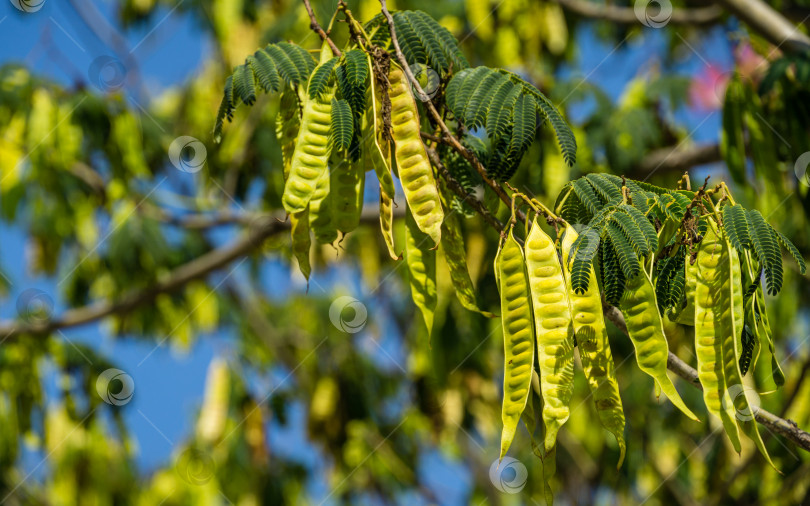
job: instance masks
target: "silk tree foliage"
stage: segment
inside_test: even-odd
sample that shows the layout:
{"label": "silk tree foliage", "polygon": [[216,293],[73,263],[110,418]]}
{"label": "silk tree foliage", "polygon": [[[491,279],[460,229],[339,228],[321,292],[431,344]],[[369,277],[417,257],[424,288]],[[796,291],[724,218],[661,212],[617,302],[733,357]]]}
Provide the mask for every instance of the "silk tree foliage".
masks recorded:
{"label": "silk tree foliage", "polygon": [[[764,303],[762,278],[770,296],[783,288],[782,249],[793,257],[803,275],[807,266],[795,246],[756,210],[737,205],[725,183],[693,189],[686,175],[673,190],[613,175],[593,173],[565,184],[553,208],[512,190],[510,226],[502,232],[494,271],[500,293],[505,352],[501,460],[509,449],[522,416],[532,435],[539,425],[540,435],[531,444],[542,463],[545,501],[554,501],[549,482],[556,469],[556,430],[568,420],[573,386],[573,353],[578,348],[602,423],[616,438],[620,449],[619,466],[625,458],[624,416],[600,299],[620,309],[642,370],[654,378],[656,395],[662,392],[690,418],[697,420],[667,375],[669,352],[665,329],[677,323],[696,327],[695,352],[707,410],[722,421],[735,449],[740,452],[740,430],[754,442],[768,463],[772,463],[756,422],[739,415],[758,400],[756,393],[730,394],[757,365],[762,345],[775,349]],[[385,17],[381,14],[362,26],[347,14],[353,36],[338,57],[324,40],[319,62],[291,44],[270,45],[251,56],[228,77],[214,132],[220,139],[224,122],[240,104],[254,105],[258,88],[270,93],[293,91],[299,102],[287,105],[302,115],[302,130],[297,134],[291,164],[306,167],[306,173],[290,171],[285,188],[309,213],[310,226],[319,222],[312,212],[325,213],[322,202],[346,200],[337,191],[353,191],[362,200],[363,184],[328,188],[316,197],[317,180],[329,179],[347,163],[362,173],[374,168],[380,181],[382,232],[395,261],[397,247],[386,231],[392,188],[386,184],[392,173],[400,178],[408,207],[404,251],[413,297],[430,334],[436,308],[436,249],[441,242],[456,294],[464,307],[480,312],[463,257],[447,254],[458,249],[457,221],[445,217],[441,236],[426,209],[452,214],[464,206],[456,199],[482,180],[492,187],[511,179],[536,137],[538,127],[547,123],[557,138],[564,163],[575,165],[577,144],[571,130],[549,98],[515,73],[482,66],[471,68],[451,34],[423,11],[398,11],[392,15],[402,60],[398,56]],[[414,84],[402,95],[403,63],[412,68],[432,68],[440,81],[428,97]],[[771,374],[778,387],[786,382],[777,358],[772,352]],[[537,229],[545,222],[554,226],[556,240]],[[329,131],[327,145],[315,140],[310,133]],[[303,239],[306,252],[311,238],[292,235],[293,246]],[[450,122],[450,132],[442,132],[437,115]],[[451,195],[442,177],[456,183],[456,195]],[[519,219],[527,224],[523,238],[514,225]],[[543,306],[553,298],[565,312]],[[327,111],[314,125],[312,110]],[[440,135],[420,136],[419,131],[428,127]],[[443,135],[455,135],[463,143],[454,145]],[[553,319],[558,330],[541,333]],[[540,267],[551,246],[550,266]],[[323,93],[336,93],[329,103],[321,100]],[[413,167],[420,167],[416,193]],[[314,230],[317,237],[337,237]],[[480,161],[483,174],[472,168]]]}
{"label": "silk tree foliage", "polygon": [[[360,264],[355,277],[375,295],[369,314],[367,329],[387,350],[391,324],[407,335],[392,357],[377,357],[363,334],[339,333],[326,317],[333,295],[323,298],[317,288],[281,299],[264,297],[259,267],[276,258],[296,265],[288,237],[275,236],[257,246],[263,253],[245,257],[256,278],[218,284],[231,268],[228,264],[208,282],[202,279],[103,321],[111,333],[150,344],[163,340],[183,350],[216,326],[236,334],[235,350],[224,375],[221,362],[211,369],[209,387],[190,434],[175,440],[171,458],[145,473],[136,471],[137,451],[121,414],[139,418],[132,405],[113,407],[101,402],[94,383],[103,369],[122,365],[79,343],[83,329],[65,329],[73,347],[61,335],[8,337],[3,344],[0,412],[5,426],[0,467],[5,491],[17,486],[30,469],[18,463],[25,445],[51,455],[40,482],[31,477],[16,489],[7,502],[65,503],[93,489],[93,500],[174,504],[225,502],[320,502],[326,494],[310,493],[313,483],[342,484],[330,497],[337,502],[395,500],[417,494],[428,502],[452,502],[443,489],[438,497],[424,471],[424,453],[438,454],[475,476],[461,502],[497,502],[507,496],[485,474],[498,454],[502,394],[498,379],[504,371],[498,321],[467,312],[455,301],[459,265],[446,267],[440,247],[436,265],[437,304],[430,347],[418,313],[415,318],[397,287],[410,282],[405,266],[393,273],[375,213],[368,213],[340,245],[339,264],[330,245],[311,247],[312,272]],[[115,92],[102,99],[82,86],[58,86],[18,68],[4,68],[0,90],[0,158],[3,217],[27,229],[31,271],[67,273],[88,256],[61,286],[63,302],[71,307],[124,299],[219,249],[207,230],[264,222],[218,210],[234,207],[221,188],[253,214],[282,208],[284,144],[275,141],[279,104],[258,86],[254,107],[239,106],[218,147],[207,142],[226,76],[266,41],[301,40],[311,32],[301,3],[217,0],[187,2],[123,0],[120,14],[132,21],[157,22],[171,10],[193,14],[216,42],[215,56],[198,76],[145,107],[160,127]],[[618,472],[619,445],[599,428],[602,412],[592,408],[585,376],[574,362],[574,406],[554,445],[558,465],[549,489],[565,500],[589,502],[609,488],[617,502],[636,503],[650,495],[665,502],[800,501],[805,493],[806,453],[787,438],[762,432],[767,449],[783,478],[754,451],[737,419],[744,458],[736,456],[729,438],[712,431],[721,425],[703,407],[700,393],[675,380],[684,402],[703,422],[697,423],[650,399],[649,376],[631,365],[635,344],[607,324],[626,423],[627,457]],[[683,80],[664,65],[660,75],[641,75],[616,105],[601,99],[595,113],[571,127],[579,142],[576,166],[568,167],[549,127],[540,127],[509,182],[518,188],[531,188],[547,205],[578,176],[591,171],[647,177],[639,168],[651,151],[681,144],[689,132],[676,128],[656,87],[674,85],[676,99],[684,99]],[[461,41],[472,67],[509,68],[545,92],[557,106],[573,107],[580,92],[600,90],[574,76],[569,83],[557,70],[575,59],[574,35],[594,24],[552,2],[453,2],[428,6],[400,0],[397,7],[426,8]],[[767,272],[740,273],[745,321],[739,345],[739,371],[761,391],[773,391],[776,369],[770,359],[775,352],[785,373],[785,387],[761,397],[762,405],[806,428],[810,415],[802,372],[804,347],[791,322],[805,309],[806,285],[795,262],[785,262],[779,297],[767,296]],[[782,199],[796,187],[790,152],[777,137],[778,165],[760,165],[745,181],[756,189],[730,188],[748,211],[754,208],[807,252],[799,198]],[[680,230],[677,250],[655,255],[653,277],[669,348],[686,360],[696,351],[691,325],[670,325],[669,316],[688,322],[696,297],[674,297],[683,272],[684,293],[691,293],[685,270],[698,264],[700,241],[686,248],[688,233]],[[458,220],[476,307],[502,314],[492,265],[497,238],[477,216],[478,205],[441,187],[442,210]],[[195,181],[192,206],[181,212],[166,200],[168,187],[149,193],[165,176],[186,185],[165,157],[170,142],[181,133],[199,138],[209,147],[206,168]],[[531,442],[521,427],[508,453],[527,467],[529,479],[517,500],[542,502],[551,460],[531,459]],[[607,229],[590,266],[599,295],[621,302],[620,264]],[[304,425],[319,462],[330,463],[325,474],[283,451],[271,432]],[[482,177],[456,150],[442,143],[435,151],[466,192],[481,196]],[[539,451],[546,442],[542,380],[523,413]],[[483,163],[492,146],[484,127],[457,129],[453,113],[446,112],[452,131]],[[637,28],[599,21],[597,37],[610,47],[645,35]],[[6,176],[39,140],[37,123],[53,128],[84,98],[84,103],[15,175]],[[270,396],[255,390],[255,374],[281,368],[295,373]],[[395,253],[403,251],[406,201],[398,185],[392,225]],[[668,26],[669,48],[687,51],[697,28]],[[31,115],[32,95],[45,92],[62,114]],[[483,203],[501,222],[511,217],[487,184]],[[765,118],[784,137],[782,125],[797,108],[788,106]],[[676,177],[665,165],[650,179],[673,192]],[[728,240],[737,253],[725,215],[733,206],[713,194]],[[350,2],[363,20],[375,18],[378,2]],[[113,233],[115,248],[97,247],[108,223],[126,223]],[[49,366],[62,372],[57,404],[51,403]],[[423,105],[417,98],[423,132],[435,134]],[[793,105],[777,83],[766,98]],[[441,75],[444,89],[461,67],[454,65]],[[581,235],[592,216],[569,220]],[[394,315],[379,335],[376,327],[389,307]],[[261,203],[247,198],[255,182],[262,188]],[[281,101],[302,103],[302,93],[282,93]],[[4,256],[6,274],[16,283],[14,265]],[[102,172],[100,181],[71,159]],[[433,99],[440,109],[447,93],[440,88]],[[518,205],[534,219],[533,209],[519,197]],[[338,24],[332,35],[343,41],[346,31]],[[523,224],[515,225],[516,242],[523,239]],[[155,395],[139,383],[137,396]],[[709,235],[705,215],[697,232]],[[319,17],[332,5],[315,5]],[[783,73],[793,85],[793,65]],[[374,37],[388,38],[384,24]]]}

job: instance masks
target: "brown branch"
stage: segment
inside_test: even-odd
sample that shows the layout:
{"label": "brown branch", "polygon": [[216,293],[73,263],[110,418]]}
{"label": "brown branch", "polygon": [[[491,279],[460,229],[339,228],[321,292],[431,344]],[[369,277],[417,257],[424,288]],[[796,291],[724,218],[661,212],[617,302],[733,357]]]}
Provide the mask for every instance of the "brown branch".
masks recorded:
{"label": "brown branch", "polygon": [[[414,76],[402,52],[398,41],[393,17],[387,8],[386,0],[380,0],[381,10],[387,21],[396,56],[404,72],[436,124],[442,132],[445,142],[469,162],[475,169],[486,183],[507,206],[511,205],[511,198],[498,183],[489,178],[485,168],[473,153],[466,149],[450,131],[439,113],[419,82]],[[515,213],[520,219],[525,221],[525,214],[516,208]]]}
{"label": "brown branch", "polygon": [[473,195],[467,192],[449,172],[441,161],[437,152],[434,147],[426,147],[429,158],[440,174],[445,180],[449,189],[458,195],[462,200],[468,204],[483,217],[485,221],[498,231],[503,230],[504,226],[496,217],[492,215],[483,203]]}
{"label": "brown branch", "polygon": [[[634,8],[611,5],[583,0],[553,0],[566,10],[587,18],[607,20],[614,23],[629,24],[635,24],[640,22],[635,12]],[[692,9],[674,9],[667,23],[689,25],[708,25],[718,23],[721,19],[724,10],[715,5],[706,7],[700,7]]]}
{"label": "brown branch", "polygon": [[[162,217],[165,221],[191,229],[204,229],[225,224],[240,224],[248,226],[248,231],[244,236],[230,244],[213,250],[177,268],[150,287],[129,291],[115,301],[101,301],[77,308],[67,310],[57,318],[41,321],[9,321],[0,323],[0,343],[24,335],[47,335],[57,330],[84,325],[112,315],[123,315],[142,305],[152,302],[158,295],[175,291],[190,282],[222,268],[234,261],[249,254],[271,236],[281,233],[289,229],[290,225],[289,221],[280,221],[285,217],[284,213],[262,214],[245,213],[241,214],[225,213],[217,216],[207,216],[198,214],[175,218],[166,215]],[[376,206],[364,207],[360,220],[365,224],[378,223],[379,217]],[[396,217],[404,217],[404,208],[394,210]]]}
{"label": "brown branch", "polygon": [[[173,215],[160,208],[144,205],[143,204],[139,210],[145,216],[175,226],[191,230],[206,230],[220,226],[237,225],[250,225],[258,220],[267,219],[272,219],[279,222],[284,222],[287,215],[283,212],[266,213],[260,212],[226,210],[213,214],[193,213],[180,216]],[[370,224],[377,224],[379,217],[379,211],[376,205],[363,206],[360,219],[361,223]],[[392,215],[396,218],[405,218],[405,208],[395,208]],[[289,223],[283,225],[288,228]]]}
{"label": "brown branch", "polygon": [[188,283],[222,267],[247,254],[269,237],[287,228],[289,226],[268,217],[256,221],[250,228],[249,232],[229,245],[213,250],[179,267],[153,285],[144,289],[130,291],[115,301],[102,301],[79,308],[67,310],[58,318],[42,321],[22,321],[10,322],[0,325],[0,335],[3,341],[23,335],[46,335],[56,330],[83,325],[114,314],[125,314],[139,306],[153,301],[158,295],[176,290]]}
{"label": "brown branch", "polygon": [[720,4],[778,48],[782,47],[789,52],[803,52],[810,49],[810,37],[801,32],[798,28],[769,5],[760,0],[715,0],[715,3]]}
{"label": "brown branch", "polygon": [[[810,434],[799,428],[794,421],[784,419],[759,407],[755,413],[755,419],[773,432],[781,435],[790,440],[802,449],[810,452]],[[699,381],[697,371],[683,361],[670,351],[667,364],[669,369],[695,387],[702,390],[702,386]],[[606,317],[622,332],[627,333],[627,329],[622,313],[616,308],[605,304],[603,309]]]}
{"label": "brown branch", "polygon": [[681,173],[695,166],[722,161],[719,145],[715,144],[702,144],[686,148],[663,148],[653,151],[643,158],[639,164],[634,168],[632,174],[643,176],[648,176],[656,172],[677,172]]}
{"label": "brown branch", "polygon": [[317,20],[309,0],[303,0],[304,5],[310,18],[310,28],[320,36],[322,40],[328,42],[335,56],[340,56],[341,52],[320,25]]}

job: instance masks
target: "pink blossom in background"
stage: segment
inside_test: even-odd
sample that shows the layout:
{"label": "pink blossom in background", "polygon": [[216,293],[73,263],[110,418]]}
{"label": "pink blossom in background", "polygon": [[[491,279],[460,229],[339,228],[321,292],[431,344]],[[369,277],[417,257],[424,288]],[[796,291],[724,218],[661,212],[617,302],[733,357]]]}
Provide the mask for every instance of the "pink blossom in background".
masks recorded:
{"label": "pink blossom in background", "polygon": [[701,111],[712,111],[721,109],[725,90],[731,75],[714,64],[709,64],[704,66],[700,73],[692,80],[689,91],[689,102],[695,108]]}
{"label": "pink blossom in background", "polygon": [[[709,63],[702,68],[690,84],[689,99],[691,105],[698,110],[707,112],[721,109],[726,88],[734,70],[724,71],[716,64]],[[734,50],[735,69],[743,79],[749,81],[753,86],[758,83],[767,67],[767,60],[754,51],[750,44],[740,43]]]}
{"label": "pink blossom in background", "polygon": [[746,77],[755,83],[758,83],[764,73],[767,69],[767,60],[763,57],[754,51],[751,45],[746,43],[740,43],[735,50],[735,58],[737,69],[741,76]]}

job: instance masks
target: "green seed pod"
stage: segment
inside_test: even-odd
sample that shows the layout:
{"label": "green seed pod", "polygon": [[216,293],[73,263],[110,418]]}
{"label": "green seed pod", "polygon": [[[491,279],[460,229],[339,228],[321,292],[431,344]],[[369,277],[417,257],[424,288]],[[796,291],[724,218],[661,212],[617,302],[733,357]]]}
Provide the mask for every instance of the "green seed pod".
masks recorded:
{"label": "green seed pod", "polygon": [[626,445],[623,433],[625,423],[612,354],[609,345],[597,280],[593,269],[591,269],[588,290],[580,295],[573,290],[570,268],[571,256],[571,248],[578,235],[571,225],[566,229],[562,242],[562,250],[563,266],[573,321],[574,332],[584,372],[595,401],[598,415],[603,426],[615,436],[620,450],[620,457],[617,467],[621,466],[625,455]]}
{"label": "green seed pod", "polygon": [[571,401],[574,386],[573,355],[574,351],[573,334],[573,326],[564,277],[553,240],[542,230],[535,217],[525,244],[525,252],[536,333],[538,367],[540,371],[540,381],[543,403],[542,415],[545,426],[545,452],[550,451],[555,447],[558,430],[569,418]]}
{"label": "green seed pod", "polygon": [[619,304],[619,308],[624,315],[628,333],[636,351],[636,357],[639,368],[653,378],[657,388],[662,390],[676,407],[693,420],[699,420],[696,416],[684,403],[667,373],[667,364],[669,349],[663,326],[663,322],[658,310],[655,290],[642,264],[638,275],[631,279],[627,280],[624,293]]}
{"label": "green seed pod", "polygon": [[414,302],[422,313],[429,335],[432,331],[434,314],[437,302],[436,279],[436,251],[432,248],[431,239],[419,229],[411,213],[409,211],[406,216],[405,255],[408,268],[411,290]]}
{"label": "green seed pod", "polygon": [[738,425],[735,420],[735,412],[733,404],[722,402],[727,390],[733,380],[736,361],[733,349],[734,342],[731,292],[732,288],[730,258],[716,232],[714,224],[710,220],[710,226],[699,245],[696,265],[695,306],[695,346],[698,365],[697,369],[699,379],[703,387],[703,395],[708,411],[720,419],[733,446],[739,454],[741,448]]}
{"label": "green seed pod", "polygon": [[530,391],[534,358],[534,331],[528,280],[522,249],[517,242],[510,227],[509,234],[495,260],[495,265],[501,300],[501,309],[504,343],[504,396],[502,410],[503,430],[502,428],[500,459],[505,456],[515,436],[517,426],[526,405]]}
{"label": "green seed pod", "polygon": [[445,216],[442,226],[441,244],[450,275],[458,300],[465,309],[476,312],[491,318],[495,316],[491,313],[481,310],[478,306],[475,294],[475,288],[470,277],[467,265],[466,254],[460,223],[456,214],[450,213]]}
{"label": "green seed pod", "polygon": [[394,244],[393,229],[393,212],[392,201],[381,188],[380,199],[380,219],[381,231],[385,241],[389,254],[393,260],[399,260],[403,257],[396,252]]}
{"label": "green seed pod", "polygon": [[311,242],[308,211],[306,208],[303,212],[290,214],[291,226],[292,250],[298,262],[300,271],[308,281],[311,273],[310,254]]}
{"label": "green seed pod", "polygon": [[331,170],[330,179],[330,188],[333,218],[336,228],[345,235],[355,229],[359,224],[363,203],[363,196],[365,181],[365,173],[361,163],[342,161],[339,165]]}
{"label": "green seed pod", "polygon": [[694,326],[695,311],[695,307],[694,303],[695,299],[696,274],[697,270],[696,263],[691,265],[691,259],[689,254],[685,261],[685,284],[684,291],[686,303],[686,307],[681,310],[676,319],[676,322],[690,326]]}
{"label": "green seed pod", "polygon": [[[312,98],[306,96],[300,128],[290,167],[290,175],[286,182],[282,199],[283,206],[288,213],[301,212],[306,208],[313,196],[320,178],[327,170],[330,151],[329,135],[331,126],[332,99],[336,88],[331,84],[323,93]],[[325,64],[334,56],[328,44],[324,43],[321,52],[321,65]]]}
{"label": "green seed pod", "polygon": [[391,110],[391,119],[392,133],[395,146],[395,157],[406,200],[420,229],[432,238],[434,245],[439,244],[441,236],[441,223],[444,217],[433,171],[420,135],[420,126],[417,107],[411,92],[409,83],[401,69],[392,62],[389,74]]}
{"label": "green seed pod", "polygon": [[324,173],[318,181],[316,187],[315,191],[309,205],[309,223],[317,241],[323,244],[332,244],[337,238],[337,231],[332,214],[332,196],[330,192],[330,177],[328,173]]}

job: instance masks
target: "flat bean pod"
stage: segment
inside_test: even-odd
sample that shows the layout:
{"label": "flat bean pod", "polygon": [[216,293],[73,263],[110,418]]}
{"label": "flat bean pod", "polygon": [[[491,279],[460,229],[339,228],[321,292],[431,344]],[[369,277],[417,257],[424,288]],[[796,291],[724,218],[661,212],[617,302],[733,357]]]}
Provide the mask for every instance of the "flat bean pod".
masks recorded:
{"label": "flat bean pod", "polygon": [[710,222],[710,226],[699,245],[696,265],[695,308],[695,343],[698,377],[703,387],[703,398],[709,412],[720,418],[735,450],[739,453],[741,449],[738,424],[736,423],[734,406],[722,401],[730,384],[733,368],[731,363],[737,361],[733,350],[735,337],[732,333],[733,319],[731,315],[731,272],[729,264],[730,258],[715,230],[714,224]]}
{"label": "flat bean pod", "polygon": [[420,135],[420,125],[417,107],[411,92],[410,86],[401,68],[392,62],[389,73],[392,135],[395,147],[395,156],[406,200],[411,209],[418,227],[433,239],[434,245],[438,245],[441,237],[441,223],[444,217],[433,171]]}
{"label": "flat bean pod", "polygon": [[408,268],[411,291],[414,302],[421,312],[429,333],[432,332],[434,314],[437,302],[436,277],[436,251],[432,249],[431,239],[419,229],[411,213],[409,211],[406,216],[405,245],[405,256]]}
{"label": "flat bean pod", "polygon": [[[392,201],[395,197],[395,189],[393,181],[391,168],[389,164],[390,156],[389,142],[383,138],[382,129],[382,110],[381,102],[377,96],[378,91],[374,72],[370,73],[371,85],[368,92],[368,99],[369,107],[364,117],[363,142],[363,154],[366,171],[373,169],[377,175],[382,190]],[[369,68],[373,68],[370,53],[368,56]]]}
{"label": "flat bean pod", "polygon": [[[726,285],[731,303],[728,309],[731,318],[726,317],[726,335],[731,337],[726,339],[726,346],[730,340],[733,348],[732,364],[726,363],[726,367],[730,372],[728,377],[729,387],[724,398],[724,403],[728,405],[730,400],[736,412],[736,417],[743,432],[749,437],[771,466],[776,468],[769,455],[760,434],[758,425],[754,418],[755,411],[760,406],[754,405],[748,397],[751,390],[744,385],[739,365],[739,359],[742,353],[740,336],[742,331],[743,317],[743,301],[741,268],[737,250],[733,248],[724,233],[722,233],[722,244],[730,261],[729,266],[730,276]],[[709,224],[714,227],[714,222]],[[758,398],[753,399],[758,402]]]}
{"label": "flat bean pod", "polygon": [[[298,100],[297,95],[289,90],[282,94],[280,112],[276,119],[276,135],[281,147],[283,167],[283,172],[285,183],[289,176],[296,139],[300,125],[300,121],[297,104]],[[309,220],[310,220],[308,207],[303,211],[290,214],[292,251],[298,262],[301,273],[308,280],[311,273],[310,254],[311,242]]]}
{"label": "flat bean pod", "polygon": [[696,263],[691,265],[691,255],[687,255],[685,262],[685,285],[684,290],[686,305],[678,315],[675,322],[690,326],[694,326],[695,318],[695,292],[697,269]]}
{"label": "flat bean pod", "polygon": [[775,354],[775,348],[772,331],[770,326],[765,304],[763,290],[760,284],[760,286],[755,294],[757,307],[759,308],[760,316],[760,320],[757,325],[757,335],[759,342],[763,341],[767,343],[771,358],[772,378],[777,386],[782,386],[785,382],[785,377],[777,358]]}
{"label": "flat bean pod", "polygon": [[505,456],[515,436],[517,426],[526,405],[530,391],[534,358],[534,330],[528,281],[522,249],[514,237],[512,227],[495,260],[495,267],[499,286],[504,344],[504,395],[502,409],[503,426],[501,440],[500,460]]}
{"label": "flat bean pod", "polygon": [[542,229],[535,218],[524,246],[536,333],[537,357],[543,403],[542,416],[545,427],[544,447],[547,452],[554,448],[559,429],[569,418],[574,385],[573,356],[574,352],[573,333],[573,325],[564,276],[553,240]]}
{"label": "flat bean pod", "polygon": [[393,202],[381,189],[380,198],[380,219],[381,231],[388,251],[390,256],[393,260],[400,260],[403,256],[396,252],[393,233]]}
{"label": "flat bean pod", "polygon": [[315,191],[309,204],[309,223],[317,241],[323,244],[332,244],[337,238],[337,229],[334,222],[332,214],[332,196],[330,190],[330,176],[328,172],[324,172],[318,180]]}
{"label": "flat bean pod", "polygon": [[[329,136],[331,125],[331,114],[332,106],[331,101],[335,92],[335,87],[332,83],[324,93],[314,98],[305,97],[300,129],[290,167],[290,174],[285,185],[282,201],[285,210],[290,214],[303,211],[311,200],[321,176],[328,171],[328,163],[330,152]],[[321,53],[321,65],[332,58],[333,54],[328,44],[324,43]]]}
{"label": "flat bean pod", "polygon": [[543,489],[544,496],[547,506],[553,505],[553,494],[550,485],[551,478],[556,474],[556,446],[552,447],[550,451],[546,451],[543,444],[538,444],[538,441],[542,442],[546,439],[545,427],[543,423],[538,423],[535,412],[542,413],[544,409],[544,403],[541,392],[540,383],[540,378],[535,370],[533,371],[532,378],[532,386],[522,418],[529,434],[532,449],[536,456],[540,457],[544,484]]}
{"label": "flat bean pod", "polygon": [[280,144],[282,156],[284,181],[286,181],[289,176],[293,155],[301,121],[299,116],[298,101],[296,94],[291,90],[287,89],[282,94],[280,100],[279,113],[276,118],[276,136]]}
{"label": "flat bean pod", "polygon": [[330,188],[333,218],[336,228],[345,235],[355,229],[359,224],[362,211],[365,182],[365,172],[361,163],[357,162],[343,161],[330,171]]}
{"label": "flat bean pod", "polygon": [[311,242],[308,209],[290,215],[291,225],[291,233],[293,253],[298,262],[300,271],[308,281],[311,273],[310,254]]}
{"label": "flat bean pod", "polygon": [[693,420],[698,420],[697,416],[685,405],[671,380],[667,374],[668,344],[664,331],[662,319],[658,311],[655,290],[642,265],[639,274],[626,282],[625,288],[619,307],[625,318],[628,334],[635,348],[637,362],[641,370],[652,377],[658,386],[667,396],[676,407]]}
{"label": "flat bean pod", "polygon": [[563,237],[562,244],[563,269],[566,279],[566,284],[573,322],[573,329],[584,372],[595,402],[598,415],[603,426],[615,436],[620,449],[619,468],[624,460],[626,445],[623,433],[625,422],[615,371],[615,367],[607,336],[607,332],[602,311],[601,299],[594,270],[591,269],[588,290],[580,295],[573,291],[570,267],[571,248],[578,235],[572,226],[568,226]]}
{"label": "flat bean pod", "polygon": [[442,226],[441,244],[450,275],[458,300],[465,309],[476,312],[491,318],[493,314],[480,309],[476,300],[475,289],[472,282],[467,265],[466,250],[457,213],[451,213],[445,216]]}

